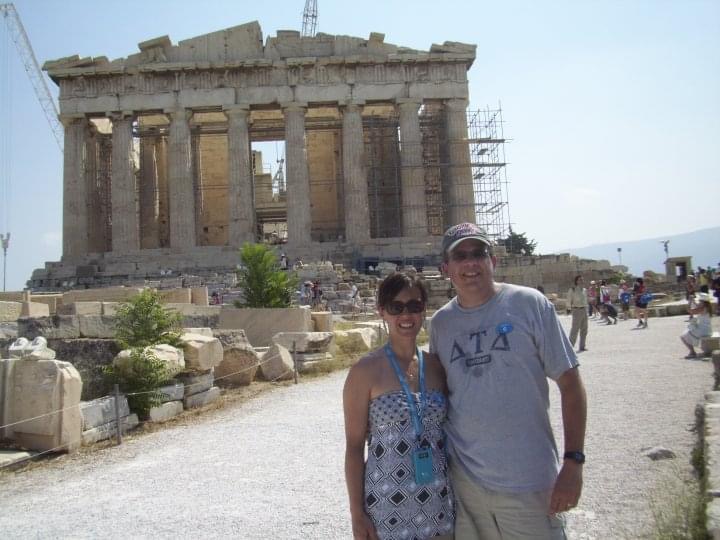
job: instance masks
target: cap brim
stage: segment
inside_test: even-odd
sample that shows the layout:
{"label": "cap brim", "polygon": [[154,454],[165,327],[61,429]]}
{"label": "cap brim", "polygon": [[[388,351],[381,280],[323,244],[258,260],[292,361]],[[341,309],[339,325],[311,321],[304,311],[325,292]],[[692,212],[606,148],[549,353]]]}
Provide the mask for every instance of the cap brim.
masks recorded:
{"label": "cap brim", "polygon": [[451,252],[457,245],[466,240],[470,239],[474,239],[480,241],[486,245],[490,246],[490,242],[486,237],[480,236],[466,236],[451,243],[446,249],[447,253]]}

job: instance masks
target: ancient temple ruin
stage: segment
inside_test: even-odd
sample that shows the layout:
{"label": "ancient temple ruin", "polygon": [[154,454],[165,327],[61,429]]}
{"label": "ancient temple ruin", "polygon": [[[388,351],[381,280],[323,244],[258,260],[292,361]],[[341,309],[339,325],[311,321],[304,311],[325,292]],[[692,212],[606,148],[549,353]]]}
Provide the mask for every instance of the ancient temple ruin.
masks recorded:
{"label": "ancient temple ruin", "polygon": [[[169,270],[181,272],[235,267],[242,242],[263,241],[268,226],[288,232],[283,250],[291,258],[330,259],[358,267],[374,259],[423,263],[438,257],[440,236],[450,223],[478,220],[482,203],[474,174],[468,130],[468,71],[475,59],[475,45],[448,42],[419,51],[385,43],[383,34],[371,33],[369,39],[321,34],[304,38],[294,31],[280,31],[264,43],[260,24],[253,22],[173,44],[167,36],[139,43],[139,53],[111,61],[104,57],[69,57],[46,62],[43,68],[59,87],[61,119],[65,128],[62,260],[35,271],[29,285],[34,288],[122,283]],[[279,187],[253,163],[252,141],[283,141],[285,146],[285,182]]]}

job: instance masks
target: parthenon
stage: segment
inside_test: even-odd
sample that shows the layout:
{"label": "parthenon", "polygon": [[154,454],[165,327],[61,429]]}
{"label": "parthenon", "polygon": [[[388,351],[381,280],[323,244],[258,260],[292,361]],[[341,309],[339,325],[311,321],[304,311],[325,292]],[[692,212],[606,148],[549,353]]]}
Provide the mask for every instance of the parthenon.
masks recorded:
{"label": "parthenon", "polygon": [[[352,264],[361,258],[416,259],[437,255],[440,236],[448,224],[476,220],[477,197],[474,193],[467,119],[469,70],[475,59],[475,45],[449,42],[420,51],[385,43],[383,34],[371,33],[368,39],[324,34],[302,38],[297,31],[279,31],[265,42],[258,22],[252,22],[172,44],[168,35],[139,43],[139,53],[111,61],[104,57],[68,57],[46,62],[43,68],[59,87],[60,116],[65,129],[62,260],[34,272],[31,284],[48,287],[89,272],[131,276],[167,268],[236,266],[238,249],[245,241],[261,241],[268,224],[284,224],[288,243],[282,249],[291,257],[326,257]],[[274,186],[256,163],[252,142],[284,141],[286,170],[283,185]]]}

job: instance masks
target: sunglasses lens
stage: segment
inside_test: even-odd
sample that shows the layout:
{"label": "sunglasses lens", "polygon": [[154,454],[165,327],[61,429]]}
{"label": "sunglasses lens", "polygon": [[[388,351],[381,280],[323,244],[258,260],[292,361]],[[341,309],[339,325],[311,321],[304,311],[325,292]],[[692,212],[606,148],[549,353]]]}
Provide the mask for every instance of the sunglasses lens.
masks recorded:
{"label": "sunglasses lens", "polygon": [[419,300],[411,300],[406,303],[398,301],[393,301],[387,304],[386,309],[387,313],[394,316],[399,315],[406,311],[411,314],[421,313],[425,308],[424,303]]}

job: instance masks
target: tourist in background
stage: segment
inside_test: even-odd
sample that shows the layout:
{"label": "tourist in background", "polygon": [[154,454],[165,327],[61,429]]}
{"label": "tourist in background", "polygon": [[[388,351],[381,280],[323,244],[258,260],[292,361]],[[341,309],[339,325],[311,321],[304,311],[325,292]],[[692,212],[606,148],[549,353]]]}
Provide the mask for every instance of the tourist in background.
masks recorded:
{"label": "tourist in background", "polygon": [[[452,484],[457,500],[456,539],[516,538],[565,539],[564,513],[577,505],[582,489],[583,450],[586,419],[586,398],[575,355],[550,301],[534,289],[494,281],[495,258],[487,232],[472,223],[463,223],[447,229],[442,242],[443,268],[457,291],[457,296],[436,312],[431,323],[430,351],[438,354],[446,373],[449,391],[449,409],[446,427]],[[550,424],[548,377],[556,382],[560,392],[565,452],[559,456]]]}
{"label": "tourist in background", "polygon": [[574,279],[574,286],[569,289],[567,296],[568,309],[572,317],[571,331],[569,337],[570,342],[574,348],[579,333],[580,340],[578,352],[586,351],[586,339],[588,331],[588,301],[586,289],[582,287],[584,279],[581,275],[577,275]]}
{"label": "tourist in background", "polygon": [[590,285],[587,289],[586,293],[588,302],[588,314],[590,318],[594,318],[597,312],[596,303],[597,286],[595,281],[591,279]]}
{"label": "tourist in background", "polygon": [[637,328],[647,328],[648,311],[647,310],[649,300],[646,295],[646,289],[643,278],[637,277],[633,287],[636,316],[638,320]]}
{"label": "tourist in background", "polygon": [[600,304],[599,304],[602,320],[608,325],[617,323],[617,312],[615,308],[612,304],[611,297],[610,288],[605,280],[601,280],[600,285]]}
{"label": "tourist in background", "polygon": [[697,316],[690,320],[687,330],[682,334],[680,340],[689,348],[689,354],[684,358],[689,359],[698,357],[693,347],[699,346],[702,338],[712,336],[712,330],[711,319],[713,312],[710,294],[701,292],[697,294],[696,298],[695,307],[689,307],[689,313]]}
{"label": "tourist in background", "polygon": [[630,302],[632,298],[632,295],[627,284],[625,280],[620,280],[618,291],[618,300],[621,305],[622,313],[622,320],[628,320],[629,318]]}
{"label": "tourist in background", "polygon": [[388,343],[359,360],[350,370],[346,380],[343,395],[346,441],[345,472],[350,504],[353,534],[354,539],[429,538],[453,539],[454,501],[448,479],[443,426],[447,410],[445,378],[443,368],[435,355],[423,354],[417,346],[416,338],[424,323],[427,292],[423,283],[416,277],[396,272],[385,279],[378,289],[377,310],[387,326],[389,337]]}

